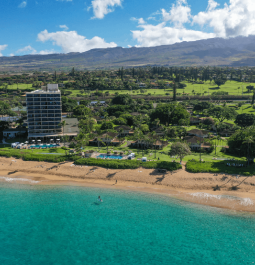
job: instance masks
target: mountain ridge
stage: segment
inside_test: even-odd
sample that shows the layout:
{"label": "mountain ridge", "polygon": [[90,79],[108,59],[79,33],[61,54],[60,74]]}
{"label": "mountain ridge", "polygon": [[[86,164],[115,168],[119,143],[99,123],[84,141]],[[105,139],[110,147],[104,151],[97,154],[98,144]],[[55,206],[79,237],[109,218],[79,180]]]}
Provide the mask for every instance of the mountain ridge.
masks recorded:
{"label": "mountain ridge", "polygon": [[51,70],[55,69],[60,70],[66,70],[74,67],[78,69],[88,70],[97,69],[142,66],[148,65],[181,66],[235,66],[255,66],[255,35],[245,37],[239,37],[227,39],[217,38],[186,42],[186,41],[169,45],[164,45],[152,47],[137,47],[125,48],[121,47],[109,48],[97,48],[81,53],[75,52],[64,54],[65,53],[42,55],[38,54],[30,55],[7,57],[0,57],[0,71],[41,70]]}

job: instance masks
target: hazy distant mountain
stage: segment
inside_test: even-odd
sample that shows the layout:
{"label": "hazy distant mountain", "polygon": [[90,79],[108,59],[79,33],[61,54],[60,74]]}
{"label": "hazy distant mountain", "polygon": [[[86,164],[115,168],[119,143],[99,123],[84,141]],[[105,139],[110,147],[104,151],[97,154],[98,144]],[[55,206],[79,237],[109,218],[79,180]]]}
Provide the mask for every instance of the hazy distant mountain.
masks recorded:
{"label": "hazy distant mountain", "polygon": [[154,47],[128,48],[121,48],[121,47],[101,49],[95,49],[82,53],[55,54],[45,55],[32,55],[8,57],[0,57],[0,71],[15,70],[15,71],[28,70],[51,70],[55,69],[68,70],[73,67],[81,69],[107,69],[112,68],[151,65],[180,66],[202,65],[221,66],[255,66],[255,36],[239,37],[228,39],[217,38],[190,42],[184,42],[171,45],[166,45]]}

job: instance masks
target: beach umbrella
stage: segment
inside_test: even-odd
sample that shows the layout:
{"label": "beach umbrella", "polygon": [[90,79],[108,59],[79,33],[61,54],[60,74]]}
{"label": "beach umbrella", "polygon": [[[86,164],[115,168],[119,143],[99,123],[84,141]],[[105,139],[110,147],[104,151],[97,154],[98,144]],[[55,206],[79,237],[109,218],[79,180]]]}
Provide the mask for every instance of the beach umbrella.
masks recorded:
{"label": "beach umbrella", "polygon": [[32,140],[32,142],[35,142],[35,140]]}

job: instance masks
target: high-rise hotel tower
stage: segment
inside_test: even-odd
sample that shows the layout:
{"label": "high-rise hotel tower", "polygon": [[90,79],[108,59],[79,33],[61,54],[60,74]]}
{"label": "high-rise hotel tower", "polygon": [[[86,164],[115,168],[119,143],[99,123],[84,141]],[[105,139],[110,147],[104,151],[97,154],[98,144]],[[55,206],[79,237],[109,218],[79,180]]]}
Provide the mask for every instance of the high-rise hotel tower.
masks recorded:
{"label": "high-rise hotel tower", "polygon": [[28,131],[28,138],[47,138],[61,135],[62,129],[59,124],[61,121],[62,116],[61,93],[58,88],[58,84],[48,84],[47,87],[42,87],[42,89],[27,93],[26,94],[27,113]]}

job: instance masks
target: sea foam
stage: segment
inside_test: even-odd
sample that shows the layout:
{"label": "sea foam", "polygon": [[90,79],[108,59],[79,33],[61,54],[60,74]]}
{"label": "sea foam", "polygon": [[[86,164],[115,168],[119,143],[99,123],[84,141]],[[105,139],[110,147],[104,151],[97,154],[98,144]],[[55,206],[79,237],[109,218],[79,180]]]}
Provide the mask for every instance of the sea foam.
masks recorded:
{"label": "sea foam", "polygon": [[12,182],[19,181],[31,183],[36,184],[34,183],[38,183],[41,181],[36,181],[28,179],[22,178],[16,178],[4,177],[0,177],[0,180],[4,180],[8,182]]}
{"label": "sea foam", "polygon": [[248,198],[242,198],[234,196],[224,195],[215,195],[207,193],[202,192],[199,192],[195,193],[190,193],[190,195],[196,198],[208,200],[215,199],[220,200],[224,199],[226,200],[235,201],[244,206],[249,206],[254,205],[254,201],[252,199]]}

